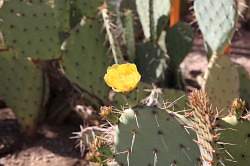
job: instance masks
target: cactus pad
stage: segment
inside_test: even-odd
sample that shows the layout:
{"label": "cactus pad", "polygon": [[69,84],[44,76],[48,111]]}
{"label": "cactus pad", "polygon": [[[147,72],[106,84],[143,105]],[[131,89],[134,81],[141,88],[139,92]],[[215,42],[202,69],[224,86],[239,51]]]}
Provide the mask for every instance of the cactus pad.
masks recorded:
{"label": "cactus pad", "polygon": [[97,14],[99,10],[98,8],[104,3],[104,0],[96,0],[92,1],[86,0],[75,0],[75,2],[74,2],[76,7],[76,11],[82,16],[89,17],[95,17]]}
{"label": "cactus pad", "polygon": [[235,0],[222,0],[218,1],[210,0],[195,0],[194,3],[194,7],[196,18],[198,22],[201,31],[207,44],[213,52],[214,53],[221,53],[224,49],[226,45],[230,43],[233,33],[234,33],[237,20],[238,17],[236,4]]}
{"label": "cactus pad", "polygon": [[185,57],[188,53],[192,47],[193,39],[193,33],[191,27],[187,24],[183,22],[180,22],[178,23],[167,31],[166,40],[166,45],[168,54],[170,58],[170,62],[172,67],[178,68],[180,64]]}
{"label": "cactus pad", "polygon": [[116,159],[120,164],[125,165],[140,166],[155,165],[159,166],[174,165],[197,165],[199,158],[199,151],[197,145],[193,141],[191,136],[187,134],[186,130],[184,128],[176,119],[173,115],[168,114],[165,110],[161,110],[153,107],[136,107],[138,108],[124,110],[124,111],[120,118],[120,122],[118,125],[115,137],[116,153],[125,152],[116,155]]}
{"label": "cactus pad", "polygon": [[227,117],[223,119],[225,121],[220,121],[219,126],[220,128],[224,128],[226,130],[222,130],[221,134],[220,135],[220,142],[224,143],[226,144],[222,145],[223,149],[225,149],[224,157],[224,161],[225,165],[230,166],[244,166],[249,165],[250,161],[250,123],[249,121],[241,120],[237,120],[236,117],[232,116],[231,117]]}
{"label": "cactus pad", "polygon": [[50,59],[55,58],[59,56],[60,48],[59,32],[57,31],[55,11],[49,3],[49,0],[44,1],[38,0],[24,0],[20,1],[12,0],[5,0],[3,5],[0,11],[0,19],[2,20],[0,23],[0,28],[4,36],[5,41],[7,47],[15,49],[21,57],[22,56],[31,57],[37,59]]}
{"label": "cactus pad", "polygon": [[136,6],[137,10],[142,26],[144,33],[145,38],[150,38],[151,34],[150,27],[150,7],[149,0],[136,0]]}
{"label": "cactus pad", "polygon": [[169,14],[171,5],[170,0],[136,0],[136,5],[137,9],[144,33],[146,39],[148,39],[152,36],[156,36],[157,31],[157,27],[159,19],[163,16],[167,16]]}
{"label": "cactus pad", "polygon": [[135,35],[134,22],[133,18],[134,16],[132,10],[126,10],[126,12],[124,14],[124,19],[123,23],[124,29],[124,34],[126,42],[128,58],[132,63],[135,59]]}
{"label": "cactus pad", "polygon": [[15,56],[13,52],[1,52],[0,57],[0,89],[0,95],[6,103],[15,113],[24,130],[29,134],[33,133],[36,126],[37,121],[41,112],[43,100],[44,94],[43,96],[44,88],[43,75],[42,71],[33,64],[29,60]]}
{"label": "cactus pad", "polygon": [[96,20],[87,19],[74,30],[69,38],[66,42],[62,64],[65,72],[66,77],[73,82],[77,84],[84,90],[98,98],[103,100],[107,100],[109,88],[105,84],[103,78],[106,71],[109,65],[112,61],[112,57],[108,55],[108,49],[105,45],[104,47],[105,37],[101,30],[102,28],[102,24]]}
{"label": "cactus pad", "polygon": [[218,108],[219,112],[223,109],[225,109],[225,111],[221,113],[223,114],[221,115],[226,115],[227,113],[226,108],[228,108],[233,100],[234,98],[238,98],[239,96],[239,75],[237,69],[231,61],[227,55],[223,55],[217,56],[218,55],[213,55],[208,65],[208,69],[206,73],[205,74],[205,80],[204,84],[202,88],[206,91],[210,101],[213,106]]}
{"label": "cactus pad", "polygon": [[250,82],[250,76],[249,74],[243,67],[239,66],[238,68],[240,83],[240,97],[245,100],[249,105],[250,103],[250,86],[249,88]]}
{"label": "cactus pad", "polygon": [[139,71],[142,75],[142,80],[145,82],[150,83],[154,82],[152,83],[158,82],[164,79],[165,75],[165,72],[167,68],[167,64],[166,62],[167,56],[163,50],[157,45],[151,42],[147,42],[138,45],[136,51],[136,55],[135,62],[137,65]]}
{"label": "cactus pad", "polygon": [[58,31],[62,33],[63,32],[69,32],[71,28],[70,25],[70,12],[73,12],[70,9],[71,5],[69,4],[72,3],[68,0],[54,0],[54,4],[55,6],[54,10],[56,10],[55,15],[55,16],[57,20],[57,25]]}

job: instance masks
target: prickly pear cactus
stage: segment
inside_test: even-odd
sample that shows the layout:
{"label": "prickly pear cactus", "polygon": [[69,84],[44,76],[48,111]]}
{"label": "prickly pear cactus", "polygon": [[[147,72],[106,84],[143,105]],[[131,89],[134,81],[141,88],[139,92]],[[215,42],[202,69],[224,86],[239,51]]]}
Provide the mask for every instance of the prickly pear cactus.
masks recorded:
{"label": "prickly pear cactus", "polygon": [[243,119],[242,116],[237,116],[245,111],[244,105],[242,101],[238,99],[234,101],[236,101],[231,107],[230,114],[222,119],[219,118],[219,110],[213,109],[205,92],[201,91],[194,91],[189,97],[190,104],[193,110],[194,120],[194,128],[196,132],[198,138],[197,143],[200,149],[202,158],[202,164],[206,166],[240,166],[246,165],[250,162],[249,147],[250,147],[249,138],[250,133],[249,129],[250,123],[247,118]]}
{"label": "prickly pear cactus", "polygon": [[224,129],[220,134],[220,139],[219,141],[223,144],[221,145],[224,150],[224,162],[226,166],[245,166],[249,165],[250,161],[250,122],[246,120],[239,120],[234,116],[229,116],[224,118],[218,123],[219,127]]}
{"label": "prickly pear cactus", "polygon": [[112,56],[107,54],[109,49],[104,45],[105,40],[105,36],[102,31],[102,25],[100,21],[90,19],[86,19],[81,22],[78,26],[71,34],[65,45],[63,59],[62,63],[66,77],[73,82],[77,84],[84,90],[89,94],[91,94],[97,98],[101,99],[103,101],[108,101],[108,94],[109,88],[104,84],[103,77],[105,73],[107,68],[112,61]]}
{"label": "prickly pear cactus", "polygon": [[250,86],[249,88],[250,82],[250,77],[249,73],[243,68],[244,67],[238,66],[239,77],[240,83],[240,97],[245,100],[249,105],[250,103]]}
{"label": "prickly pear cactus", "polygon": [[5,42],[7,47],[12,48],[16,50],[20,56],[31,57],[37,59],[50,59],[59,57],[60,47],[59,33],[57,29],[57,20],[52,5],[49,0],[42,1],[40,0],[24,0],[20,1],[12,0],[5,0],[2,7],[0,11],[0,17],[1,21],[0,24],[0,28],[3,34]]}
{"label": "prickly pear cactus", "polygon": [[120,164],[125,165],[138,166],[155,165],[159,166],[174,165],[197,165],[198,163],[200,154],[197,145],[193,142],[192,138],[180,124],[173,115],[168,114],[165,110],[161,110],[153,107],[136,107],[138,108],[124,110],[124,111],[120,118],[120,122],[117,128],[115,137],[116,153],[117,151],[116,159]]}
{"label": "prickly pear cactus", "polygon": [[138,14],[141,21],[142,26],[146,40],[153,36],[154,38],[156,35],[157,31],[157,27],[159,19],[163,16],[168,16],[168,15],[170,11],[171,4],[170,0],[136,0],[136,5]]}
{"label": "prickly pear cactus", "polygon": [[239,96],[239,75],[237,69],[231,61],[227,55],[213,55],[210,60],[210,61],[208,65],[208,69],[205,74],[204,78],[205,78],[204,84],[202,85],[202,89],[206,92],[212,105],[218,108],[218,110],[222,111],[220,115],[227,115],[227,109],[230,105],[234,98],[238,98]]}
{"label": "prickly pear cactus", "polygon": [[215,53],[221,53],[228,44],[230,43],[231,39],[236,27],[237,17],[238,19],[237,6],[235,0],[222,0],[218,1],[210,0],[196,0],[194,1],[194,5],[195,15],[197,20],[201,31],[207,44],[214,54]]}
{"label": "prickly pear cactus", "polygon": [[40,115],[42,115],[41,112],[43,105],[43,101],[45,85],[44,78],[42,71],[38,68],[31,62],[25,58],[21,58],[13,52],[9,51],[10,52],[1,52],[0,55],[0,95],[9,107],[13,110],[17,117],[21,125],[23,130],[29,134],[35,133],[34,132]]}

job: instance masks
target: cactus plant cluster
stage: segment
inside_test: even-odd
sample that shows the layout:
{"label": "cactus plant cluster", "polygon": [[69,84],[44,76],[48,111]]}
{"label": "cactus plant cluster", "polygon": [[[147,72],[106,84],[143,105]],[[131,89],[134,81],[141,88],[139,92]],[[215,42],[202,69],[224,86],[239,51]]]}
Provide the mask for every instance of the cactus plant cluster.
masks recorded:
{"label": "cactus plant cluster", "polygon": [[[122,165],[155,165],[159,166],[168,165],[202,165],[207,166],[224,165],[234,165],[228,159],[228,157],[244,166],[249,162],[248,145],[249,134],[247,130],[249,123],[247,111],[243,107],[232,107],[231,102],[240,97],[249,103],[249,76],[244,69],[232,63],[228,55],[228,48],[236,27],[238,17],[237,4],[235,0],[194,0],[194,9],[198,25],[204,38],[204,42],[210,57],[208,68],[205,73],[202,84],[202,91],[196,91],[190,96],[188,104],[185,91],[181,90],[182,80],[178,72],[180,64],[192,47],[193,35],[192,30],[188,24],[180,21],[177,9],[180,1],[171,0],[138,0],[134,1],[126,0],[111,7],[104,0],[24,0],[20,1],[10,0],[5,0],[0,8],[0,30],[3,35],[0,48],[0,97],[4,99],[8,106],[12,108],[26,132],[33,133],[39,120],[44,114],[43,108],[48,96],[48,85],[47,76],[43,69],[43,64],[54,59],[60,65],[59,69],[72,84],[89,102],[93,106],[110,105],[107,113],[103,118],[107,118],[111,113],[116,122],[108,122],[114,126],[114,145],[113,149],[116,161]],[[116,68],[121,63],[135,63],[142,76],[142,80],[137,88],[132,92],[114,94],[105,83],[103,78],[108,67],[115,63],[111,68]],[[120,77],[130,78],[130,70],[122,70]],[[124,82],[135,82],[135,80],[120,80]],[[116,107],[119,111],[114,113],[112,106]],[[104,131],[110,134],[110,130],[95,128]],[[129,89],[125,83],[122,89]],[[192,112],[186,112],[189,105]],[[169,15],[177,12],[177,16]],[[237,106],[237,101],[232,106]],[[139,21],[135,21],[138,15]],[[180,115],[179,111],[185,112]],[[228,146],[233,144],[237,146]]]}
{"label": "cactus plant cluster", "polygon": [[1,53],[1,65],[4,70],[1,70],[1,96],[8,106],[12,108],[21,124],[23,130],[31,136],[35,131],[40,118],[44,116],[43,109],[48,97],[48,81],[42,69],[42,64],[39,60],[46,60],[60,57],[60,42],[59,33],[57,30],[57,20],[55,15],[56,11],[53,8],[53,4],[49,3],[49,1],[13,1],[3,1],[0,12],[1,18],[0,28],[3,36],[5,47]]}
{"label": "cactus plant cluster", "polygon": [[[33,129],[45,112],[42,109],[43,98],[46,98],[48,86],[42,69],[44,61],[57,59],[63,68],[66,77],[73,83],[83,89],[84,96],[89,97],[94,104],[102,104],[108,101],[108,89],[102,80],[102,78],[108,65],[112,63],[112,56],[108,56],[108,48],[105,44],[105,35],[103,32],[103,20],[98,14],[103,1],[94,1],[90,3],[87,1],[66,1],[48,0],[42,1],[38,0],[30,1],[26,0],[22,1],[6,0],[1,7],[0,13],[1,17],[0,29],[3,35],[4,43],[6,47],[1,54],[3,66],[8,65],[1,72],[3,82],[7,79],[11,83],[5,85],[12,86],[15,90],[15,86],[24,86],[18,87],[18,91],[11,93],[6,93],[7,89],[3,85],[1,96],[6,102],[8,106],[12,108],[16,114],[24,130],[28,126]],[[13,81],[16,76],[20,77],[20,81]],[[28,101],[31,105],[27,104]]]}
{"label": "cactus plant cluster", "polygon": [[190,96],[190,104],[194,111],[194,128],[196,132],[198,140],[197,141],[201,154],[201,157],[203,165],[209,165],[213,166],[218,165],[229,165],[227,166],[246,165],[249,161],[249,149],[248,151],[249,143],[249,135],[248,131],[249,125],[249,119],[244,117],[245,105],[241,100],[236,99],[233,103],[228,111],[228,114],[224,117],[220,119],[218,110],[213,109],[208,97],[205,92],[199,91],[194,91]]}
{"label": "cactus plant cluster", "polygon": [[[179,21],[178,19],[176,25],[168,25],[169,16],[171,8],[172,1],[162,1],[150,0],[143,2],[139,0],[135,1],[124,0],[121,4],[121,11],[125,11],[121,15],[122,21],[122,25],[124,33],[124,38],[125,56],[127,53],[128,61],[136,63],[140,72],[142,75],[142,81],[149,83],[154,83],[166,85],[169,87],[180,88],[181,86],[181,80],[178,74],[179,65],[190,50],[192,44],[193,36],[192,30],[189,25]],[[134,18],[139,17],[139,24]],[[134,35],[130,34],[134,31]],[[178,40],[178,45],[175,44]],[[179,82],[179,85],[175,84]]]}
{"label": "cactus plant cluster", "polygon": [[[236,30],[236,26],[239,16],[239,2],[234,0],[224,0],[215,3],[210,0],[203,1],[197,0],[194,3],[195,16],[196,16],[198,24],[203,36],[205,45],[207,48],[208,54],[210,58],[209,61],[208,68],[205,73],[203,82],[201,84],[203,90],[207,92],[208,96],[214,107],[218,108],[220,110],[224,109],[225,110],[220,112],[222,116],[226,115],[227,110],[230,104],[233,100],[235,98],[241,97],[245,100],[250,100],[247,98],[248,94],[249,88],[245,85],[250,83],[248,77],[249,77],[244,68],[238,66],[231,61],[229,56],[230,54],[230,46],[233,35]],[[213,11],[209,10],[209,8],[213,8]]]}
{"label": "cactus plant cluster", "polygon": [[[249,119],[243,117],[248,117],[248,112],[246,112],[245,102],[236,98],[240,97],[248,102],[249,101],[248,94],[249,88],[245,85],[250,83],[249,76],[245,69],[231,62],[228,49],[230,46],[232,37],[236,29],[236,26],[239,15],[238,7],[239,3],[233,0],[225,1],[224,0],[216,2],[208,0],[203,1],[197,0],[194,3],[194,8],[199,27],[202,33],[208,53],[210,57],[208,67],[205,73],[203,82],[201,83],[203,92],[194,91],[190,98],[191,106],[194,111],[194,128],[196,132],[198,140],[197,141],[201,153],[202,165],[246,165],[249,160],[247,146],[248,148],[248,135],[247,130],[249,123]],[[208,9],[213,8],[213,10]]]}
{"label": "cactus plant cluster", "polygon": [[[224,1],[216,2],[211,0],[203,1],[196,0],[194,3],[195,14],[205,42],[210,58],[208,68],[204,76],[204,80],[202,83],[202,91],[196,91],[192,93],[189,99],[192,111],[191,118],[185,120],[185,124],[191,125],[197,136],[193,136],[199,148],[199,153],[201,162],[200,165],[208,166],[227,165],[245,165],[249,162],[248,147],[248,135],[249,115],[242,100],[233,100],[239,97],[248,100],[248,92],[249,76],[244,69],[232,63],[228,55],[228,48],[235,30],[238,17],[237,5],[236,1]],[[161,154],[154,156],[155,152],[150,147],[152,142],[155,148],[161,141],[153,142],[158,135],[150,132],[156,132],[161,125],[157,124],[164,115],[154,117],[157,109],[145,106],[124,110],[120,118],[120,122],[116,131],[116,149],[118,152],[117,160],[123,165],[163,165],[169,162],[170,155],[165,154],[166,161],[161,164],[163,159],[160,159]],[[145,30],[144,26],[148,25],[150,21],[144,20],[143,27],[144,33],[150,34],[148,29]],[[144,11],[139,12],[140,20],[143,21],[140,15],[144,14],[144,19],[150,15]],[[147,115],[151,116],[152,120],[148,120],[144,125],[143,120]],[[166,50],[170,51],[171,39],[166,44]],[[163,132],[164,134],[173,129],[168,128],[172,125],[164,125],[168,131]],[[156,120],[157,129],[150,129],[156,127],[150,122]],[[181,164],[182,158],[174,160],[181,165],[186,164]],[[140,160],[140,155],[147,156],[144,160]],[[243,106],[236,109],[234,107],[239,104]],[[149,136],[144,136],[141,141],[140,136],[149,134]],[[144,5],[144,10],[150,7]],[[147,110],[153,110],[151,115]],[[150,143],[143,144],[149,139]],[[156,152],[163,151],[157,148]],[[148,132],[143,131],[144,127]],[[216,10],[208,10],[212,8]],[[183,117],[175,113],[179,117]],[[174,140],[178,140],[177,136]],[[141,8],[136,8],[142,10],[142,5]],[[184,140],[184,135],[181,140]],[[239,137],[236,136],[238,133]]]}
{"label": "cactus plant cluster", "polygon": [[[125,51],[117,43],[117,39],[114,33],[117,27],[114,27],[112,18],[108,12],[108,7],[103,0],[91,1],[73,1],[67,0],[63,1],[55,0],[43,0],[45,1],[35,0],[31,1],[27,0],[22,1],[4,0],[0,12],[1,18],[0,29],[4,40],[0,43],[4,43],[5,48],[1,54],[14,54],[19,59],[26,62],[28,66],[31,65],[36,66],[37,77],[40,77],[40,84],[47,86],[45,77],[38,76],[38,73],[43,73],[42,68],[44,61],[57,60],[62,67],[62,71],[72,84],[80,89],[83,96],[89,99],[93,105],[98,106],[109,103],[108,97],[109,91],[108,87],[104,83],[103,76],[108,66],[113,63],[123,63],[125,58],[120,55],[129,53],[129,57],[136,57],[129,60],[132,62],[139,62],[138,66],[145,77],[144,80],[155,83],[154,78],[164,78],[164,72],[167,66],[166,60],[166,51],[157,44],[159,35],[160,19],[168,15],[170,8],[170,1],[164,1],[164,5],[157,1],[148,1],[148,7],[145,11],[140,11],[141,7],[139,1],[136,2],[138,11],[145,34],[145,41],[149,32],[153,37],[151,41],[141,43],[142,47],[138,47],[135,43],[134,17],[134,13],[125,15],[126,24],[120,28],[128,31],[124,33],[125,37],[129,42]],[[14,107],[10,104],[8,104],[16,113],[19,119],[24,118],[18,115],[24,114],[21,109]],[[149,26],[147,31],[143,20],[143,12],[148,14]],[[8,103],[15,102],[3,93],[2,98]],[[155,71],[153,75],[144,66],[151,66]],[[39,94],[48,94],[43,90],[49,87],[41,88]],[[27,126],[25,119],[21,126]],[[39,110],[38,108],[35,115],[40,115]],[[158,54],[160,58],[153,58]],[[155,63],[148,63],[154,59]],[[37,121],[37,116],[33,121]],[[165,43],[165,37],[162,41]],[[23,70],[16,70],[21,72]],[[144,65],[146,61],[147,65]]]}

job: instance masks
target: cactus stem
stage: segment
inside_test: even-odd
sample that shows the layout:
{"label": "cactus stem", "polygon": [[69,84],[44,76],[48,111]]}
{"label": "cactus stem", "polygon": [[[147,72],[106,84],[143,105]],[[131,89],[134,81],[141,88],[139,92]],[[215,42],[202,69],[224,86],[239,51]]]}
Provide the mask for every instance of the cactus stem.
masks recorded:
{"label": "cactus stem", "polygon": [[181,3],[180,0],[172,0],[171,9],[170,14],[171,12],[170,17],[170,27],[172,27],[179,22],[180,18],[180,7]]}

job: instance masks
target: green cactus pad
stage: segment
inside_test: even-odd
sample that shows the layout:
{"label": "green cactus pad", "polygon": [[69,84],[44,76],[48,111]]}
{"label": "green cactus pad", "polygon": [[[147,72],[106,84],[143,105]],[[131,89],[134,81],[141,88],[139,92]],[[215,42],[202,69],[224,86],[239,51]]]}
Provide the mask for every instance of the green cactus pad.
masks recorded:
{"label": "green cactus pad", "polygon": [[73,0],[75,1],[70,1],[70,6],[71,10],[70,17],[70,23],[71,27],[75,27],[80,21],[83,18],[90,18],[95,19],[98,15],[99,7],[100,7],[104,4],[104,0]]}
{"label": "green cactus pad", "polygon": [[193,33],[191,28],[188,24],[183,22],[179,22],[173,27],[168,29],[166,37],[166,45],[168,54],[170,58],[171,67],[172,66],[178,68],[180,64],[185,57],[188,53],[192,47],[193,39]]}
{"label": "green cactus pad", "polygon": [[89,17],[96,17],[99,10],[98,8],[101,7],[102,4],[103,6],[104,0],[96,0],[92,1],[86,0],[74,0],[76,1],[72,3],[75,3],[76,7],[76,11],[82,16]]}
{"label": "green cactus pad", "polygon": [[165,72],[167,68],[167,64],[166,62],[167,56],[163,50],[157,45],[151,42],[145,42],[147,43],[142,43],[137,46],[136,51],[136,55],[135,62],[137,65],[139,71],[142,75],[142,80],[145,82],[149,83],[153,83],[158,82],[163,80],[165,76]]}
{"label": "green cactus pad", "polygon": [[151,35],[150,26],[150,7],[149,0],[136,0],[136,6],[138,14],[139,15],[142,26],[144,33],[145,38],[149,39]]}
{"label": "green cactus pad", "polygon": [[71,9],[70,11],[71,6],[70,3],[72,3],[68,0],[54,0],[55,7],[54,10],[56,10],[55,15],[55,16],[57,20],[57,27],[59,32],[69,32],[71,30],[70,23],[70,15]]}
{"label": "green cactus pad", "polygon": [[250,83],[250,77],[249,73],[243,68],[244,67],[238,66],[239,77],[240,81],[240,97],[245,100],[249,105],[250,103],[250,85],[249,87]]}
{"label": "green cactus pad", "polygon": [[218,1],[210,0],[196,0],[194,1],[194,5],[195,15],[197,20],[201,31],[206,42],[210,48],[214,53],[221,53],[224,49],[226,45],[230,43],[233,33],[234,33],[237,20],[237,9],[235,0],[222,0]]}
{"label": "green cactus pad", "polygon": [[103,101],[107,101],[108,97],[109,88],[106,86],[103,78],[107,69],[109,65],[112,61],[112,56],[107,54],[109,49],[105,45],[105,36],[103,31],[102,33],[102,24],[95,20],[91,20],[87,19],[72,32],[70,38],[66,42],[65,50],[64,52],[62,64],[65,72],[66,77],[73,82],[77,84],[84,90],[98,98]]}
{"label": "green cactus pad", "polygon": [[152,36],[156,36],[157,31],[157,27],[159,19],[163,16],[168,16],[168,13],[169,15],[171,5],[170,0],[136,0],[136,4],[137,10],[142,26],[144,33],[146,39],[148,39]]}
{"label": "green cactus pad", "polygon": [[44,79],[42,71],[38,68],[31,62],[28,60],[15,55],[13,52],[1,52],[0,57],[0,95],[6,103],[15,113],[24,130],[29,134],[33,133],[40,115],[41,115],[41,111],[43,102],[44,93]]}
{"label": "green cactus pad", "polygon": [[44,1],[38,0],[24,0],[20,1],[12,0],[5,0],[3,5],[0,11],[0,19],[2,20],[0,23],[0,28],[3,33],[6,44],[8,48],[13,48],[17,51],[20,56],[31,57],[37,59],[50,59],[59,57],[60,47],[59,33],[56,25],[57,20],[55,15],[55,11],[49,3],[49,0]]}
{"label": "green cactus pad", "polygon": [[237,120],[236,117],[232,116],[233,117],[227,117],[223,119],[225,121],[220,121],[219,123],[219,127],[226,129],[221,131],[219,143],[220,142],[225,143],[225,144],[221,146],[224,148],[224,164],[227,166],[245,166],[249,165],[250,161],[250,122],[248,121],[241,120]]}
{"label": "green cactus pad", "polygon": [[227,115],[227,109],[230,105],[234,98],[238,98],[239,96],[239,75],[237,69],[231,61],[227,55],[223,55],[217,56],[218,55],[213,55],[208,65],[208,69],[205,74],[205,81],[203,86],[202,87],[207,93],[208,96],[210,101],[213,106],[218,108],[219,111],[222,111],[222,115]]}
{"label": "green cactus pad", "polygon": [[176,119],[173,115],[168,114],[165,110],[161,110],[157,108],[151,107],[136,107],[138,108],[124,110],[124,111],[120,118],[120,122],[117,128],[115,138],[116,154],[117,152],[116,159],[122,165],[140,166],[157,165],[157,166],[176,165],[182,166],[189,165],[197,165],[200,156],[199,151],[197,145],[193,142],[193,138],[188,134],[184,128]]}
{"label": "green cactus pad", "polygon": [[128,58],[132,63],[135,59],[135,43],[134,22],[133,18],[134,16],[132,10],[126,10],[124,14],[124,19],[123,23],[124,29],[124,34],[126,42],[126,44],[127,50]]}

